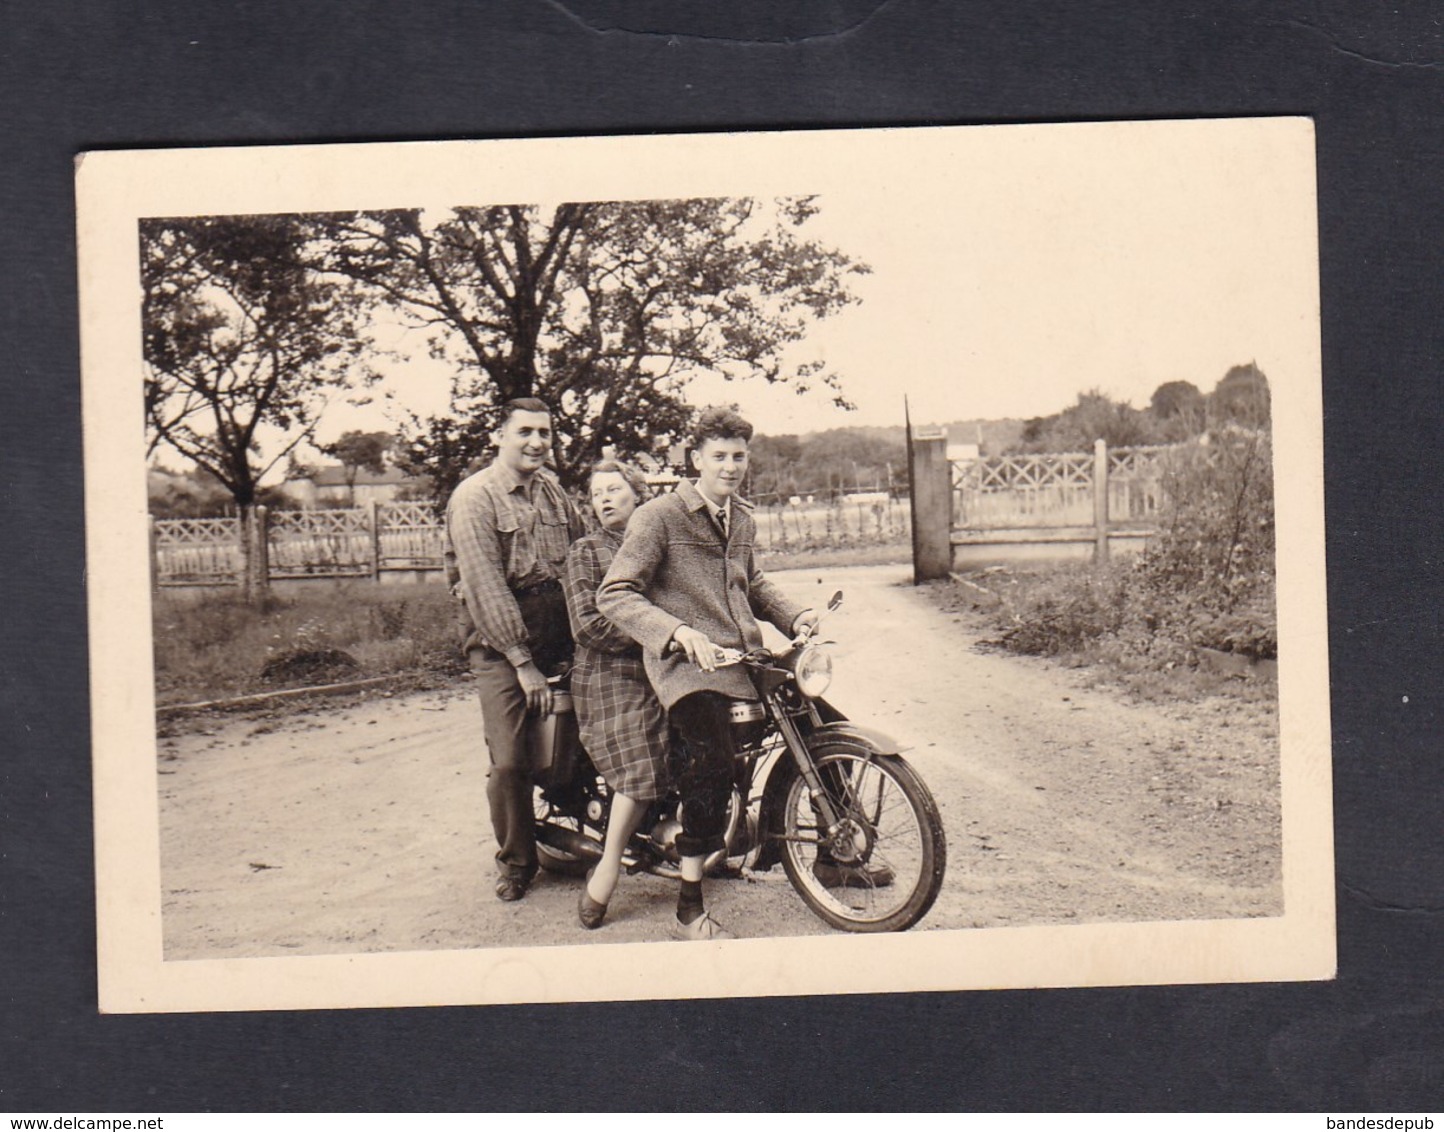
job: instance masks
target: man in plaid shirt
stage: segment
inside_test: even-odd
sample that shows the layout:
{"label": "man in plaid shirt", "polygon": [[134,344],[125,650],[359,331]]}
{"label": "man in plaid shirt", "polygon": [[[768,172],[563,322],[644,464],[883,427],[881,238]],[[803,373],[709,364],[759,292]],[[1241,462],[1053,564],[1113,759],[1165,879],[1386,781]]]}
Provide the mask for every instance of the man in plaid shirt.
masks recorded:
{"label": "man in plaid shirt", "polygon": [[533,397],[508,401],[494,439],[498,450],[493,463],[459,483],[449,501],[446,514],[447,560],[463,600],[464,644],[477,682],[490,761],[487,796],[498,849],[496,895],[505,902],[523,898],[537,870],[531,776],[525,734],[527,714],[547,714],[552,696],[545,676],[570,661],[572,644],[561,579],[571,542],[583,533],[582,520],[554,474],[544,466],[553,446],[549,406]]}

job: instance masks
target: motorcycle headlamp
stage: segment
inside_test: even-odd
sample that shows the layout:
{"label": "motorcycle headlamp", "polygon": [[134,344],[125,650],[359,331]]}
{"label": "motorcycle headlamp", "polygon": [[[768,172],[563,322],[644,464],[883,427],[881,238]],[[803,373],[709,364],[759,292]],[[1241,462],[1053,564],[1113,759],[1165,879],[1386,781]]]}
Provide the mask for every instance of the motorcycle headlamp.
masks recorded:
{"label": "motorcycle headlamp", "polygon": [[810,645],[803,649],[797,660],[794,672],[797,688],[802,695],[810,699],[820,696],[828,689],[832,678],[832,661],[830,653],[822,646]]}

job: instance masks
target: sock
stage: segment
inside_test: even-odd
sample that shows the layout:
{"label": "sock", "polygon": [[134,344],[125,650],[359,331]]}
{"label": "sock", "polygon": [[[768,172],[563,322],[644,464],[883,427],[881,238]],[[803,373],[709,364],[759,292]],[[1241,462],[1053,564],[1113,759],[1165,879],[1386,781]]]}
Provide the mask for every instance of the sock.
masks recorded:
{"label": "sock", "polygon": [[701,917],[704,912],[701,881],[691,881],[683,880],[680,887],[677,908],[677,917],[680,923],[690,923]]}

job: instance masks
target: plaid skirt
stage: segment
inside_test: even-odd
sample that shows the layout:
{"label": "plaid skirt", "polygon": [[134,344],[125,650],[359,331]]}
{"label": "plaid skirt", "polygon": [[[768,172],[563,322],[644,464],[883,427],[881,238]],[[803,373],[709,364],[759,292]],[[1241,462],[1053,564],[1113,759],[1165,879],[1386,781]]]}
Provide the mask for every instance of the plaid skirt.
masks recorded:
{"label": "plaid skirt", "polygon": [[640,653],[617,655],[578,646],[571,683],[581,740],[597,769],[612,790],[641,802],[656,801],[667,792],[666,763],[669,741],[666,715],[646,676]]}

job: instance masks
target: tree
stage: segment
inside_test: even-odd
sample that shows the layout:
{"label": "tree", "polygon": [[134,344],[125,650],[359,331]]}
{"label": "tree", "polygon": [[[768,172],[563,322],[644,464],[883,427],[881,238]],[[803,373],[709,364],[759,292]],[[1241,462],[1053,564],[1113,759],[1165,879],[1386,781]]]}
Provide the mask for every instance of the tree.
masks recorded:
{"label": "tree", "polygon": [[752,440],[750,448],[748,493],[755,499],[770,501],[780,498],[785,499],[798,492],[799,487],[805,489],[810,485],[798,483],[798,469],[801,461],[802,443],[796,435],[788,434],[772,436],[757,434]]}
{"label": "tree", "polygon": [[298,216],[225,216],[143,220],[140,225],[144,359],[146,367],[144,399],[150,450],[166,444],[223,485],[238,506],[246,534],[246,592],[253,594],[266,586],[253,554],[254,514],[261,478],[311,435],[327,402],[348,379],[359,344],[346,287],[320,279],[307,263],[305,250],[314,233],[314,222]]}
{"label": "tree", "polygon": [[810,197],[763,204],[749,199],[702,199],[562,204],[547,212],[533,205],[459,207],[436,219],[415,210],[361,213],[329,218],[325,269],[373,288],[431,333],[431,353],[456,365],[450,412],[417,423],[406,462],[430,474],[442,498],[487,449],[499,406],[513,397],[539,396],[553,406],[559,472],[566,483],[579,484],[588,465],[609,446],[622,456],[660,455],[685,432],[693,411],[682,395],[689,380],[703,372],[792,384],[799,391],[819,386],[844,405],[839,378],[818,362],[791,362],[783,356],[815,323],[855,301],[845,280],[869,268],[798,233],[817,210]]}
{"label": "tree", "polygon": [[1076,403],[1061,412],[1047,417],[1033,418],[1026,422],[1018,450],[1029,452],[1090,452],[1096,440],[1103,439],[1110,448],[1153,444],[1162,439],[1157,424],[1148,413],[1135,409],[1128,403],[1114,400],[1096,388],[1079,394]]}
{"label": "tree", "polygon": [[1254,362],[1247,365],[1234,365],[1218,383],[1208,402],[1210,424],[1216,427],[1231,423],[1250,428],[1261,428],[1269,424],[1271,419],[1271,406],[1269,386],[1265,376]]}
{"label": "tree", "polygon": [[354,503],[354,485],[361,470],[367,470],[379,475],[386,469],[386,458],[395,440],[393,434],[383,431],[366,432],[359,430],[348,430],[332,443],[318,447],[320,451],[339,460],[343,466],[348,492],[348,500]]}

